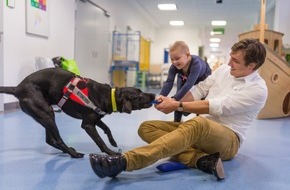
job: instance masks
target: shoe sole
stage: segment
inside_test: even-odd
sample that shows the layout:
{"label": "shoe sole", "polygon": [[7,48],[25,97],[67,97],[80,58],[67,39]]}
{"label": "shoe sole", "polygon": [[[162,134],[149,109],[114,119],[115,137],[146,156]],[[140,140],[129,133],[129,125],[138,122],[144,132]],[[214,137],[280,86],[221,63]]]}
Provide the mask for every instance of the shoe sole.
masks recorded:
{"label": "shoe sole", "polygon": [[221,180],[225,179],[224,169],[221,158],[219,158],[216,164],[215,169],[213,172],[214,176],[218,179],[216,180]]}

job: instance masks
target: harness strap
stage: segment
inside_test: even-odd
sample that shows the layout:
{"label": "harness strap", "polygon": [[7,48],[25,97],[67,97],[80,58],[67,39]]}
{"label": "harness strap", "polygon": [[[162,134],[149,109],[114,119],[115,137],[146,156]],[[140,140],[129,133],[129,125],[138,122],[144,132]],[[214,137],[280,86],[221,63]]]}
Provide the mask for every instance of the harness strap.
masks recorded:
{"label": "harness strap", "polygon": [[100,108],[96,107],[84,93],[76,87],[73,90],[73,94],[77,96],[86,106],[91,108],[92,109],[97,113],[101,115],[106,115],[106,112],[102,111]]}
{"label": "harness strap", "polygon": [[80,78],[76,77],[70,81],[66,86],[67,87],[67,91],[64,94],[62,98],[58,103],[58,106],[61,108],[69,98],[77,84],[80,80]]}
{"label": "harness strap", "polygon": [[78,77],[74,77],[66,86],[67,90],[64,94],[61,100],[59,101],[58,106],[61,108],[66,102],[70,97],[72,94],[75,95],[82,104],[92,109],[97,113],[101,115],[106,115],[106,112],[103,111],[99,108],[94,105],[90,100],[87,95],[82,92],[77,86],[78,83],[81,79]]}

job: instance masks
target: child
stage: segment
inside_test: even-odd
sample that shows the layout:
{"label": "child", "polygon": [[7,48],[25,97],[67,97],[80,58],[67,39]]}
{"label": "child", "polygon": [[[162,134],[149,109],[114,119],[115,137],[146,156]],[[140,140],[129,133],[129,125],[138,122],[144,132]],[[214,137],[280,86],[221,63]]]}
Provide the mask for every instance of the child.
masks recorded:
{"label": "child", "polygon": [[[186,93],[188,93],[192,86],[205,79],[211,74],[211,70],[208,64],[199,57],[195,55],[190,55],[188,46],[185,42],[181,41],[177,41],[169,48],[169,54],[172,64],[169,69],[167,80],[165,81],[161,91],[159,95],[167,96],[172,89],[174,82],[176,74],[177,76],[177,92],[172,98],[178,101],[182,99]],[[174,111],[174,122],[180,122],[181,120],[182,114],[187,115],[189,114],[178,111]]]}

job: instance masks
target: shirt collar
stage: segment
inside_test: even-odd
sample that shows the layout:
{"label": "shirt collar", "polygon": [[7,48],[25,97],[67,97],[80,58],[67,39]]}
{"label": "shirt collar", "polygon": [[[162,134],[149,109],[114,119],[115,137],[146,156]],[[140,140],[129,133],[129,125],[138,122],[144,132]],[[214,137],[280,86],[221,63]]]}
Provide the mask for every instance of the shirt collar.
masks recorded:
{"label": "shirt collar", "polygon": [[252,73],[248,75],[243,77],[235,78],[237,80],[242,80],[246,82],[246,83],[251,81],[258,75],[258,71],[257,70]]}

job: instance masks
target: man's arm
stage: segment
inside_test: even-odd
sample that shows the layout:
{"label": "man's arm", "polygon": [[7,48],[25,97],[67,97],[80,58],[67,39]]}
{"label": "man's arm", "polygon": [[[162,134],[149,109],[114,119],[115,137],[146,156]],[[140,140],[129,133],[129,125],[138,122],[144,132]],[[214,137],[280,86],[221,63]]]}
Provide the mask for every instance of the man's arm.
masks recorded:
{"label": "man's arm", "polygon": [[[206,100],[197,100],[199,101],[182,102],[183,111],[186,112],[194,113],[199,114],[208,114],[209,112],[209,102]],[[175,101],[174,99],[162,96],[161,96],[159,97],[158,98],[159,104],[155,105],[156,109],[166,114],[167,114],[173,111],[176,111],[180,105],[180,103],[179,101]]]}

